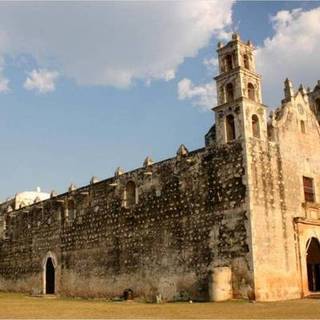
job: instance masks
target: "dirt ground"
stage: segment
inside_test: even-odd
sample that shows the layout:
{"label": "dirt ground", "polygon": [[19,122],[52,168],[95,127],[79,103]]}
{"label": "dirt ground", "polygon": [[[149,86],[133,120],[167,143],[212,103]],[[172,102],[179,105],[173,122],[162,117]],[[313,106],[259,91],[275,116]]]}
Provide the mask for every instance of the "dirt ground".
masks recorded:
{"label": "dirt ground", "polygon": [[253,318],[258,319],[276,318],[280,319],[307,318],[320,319],[320,299],[308,299],[279,302],[257,303],[251,303],[244,301],[235,301],[216,303],[176,303],[154,304],[135,302],[109,302],[101,300],[89,300],[47,297],[33,297],[20,294],[4,293],[0,293],[0,318],[22,319],[31,318],[69,319],[73,318],[126,319],[220,319],[236,318],[247,319]]}

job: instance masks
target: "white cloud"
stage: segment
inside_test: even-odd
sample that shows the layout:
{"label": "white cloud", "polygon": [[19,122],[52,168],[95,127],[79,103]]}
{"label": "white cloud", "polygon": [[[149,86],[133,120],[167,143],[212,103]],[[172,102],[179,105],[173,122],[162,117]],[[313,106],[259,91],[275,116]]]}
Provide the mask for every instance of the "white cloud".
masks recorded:
{"label": "white cloud", "polygon": [[319,62],[320,44],[320,7],[309,11],[304,11],[297,9],[290,11],[279,11],[271,20],[275,32],[273,36],[266,39],[261,47],[257,49],[257,54],[256,58],[258,70],[263,76],[264,99],[266,103],[274,106],[279,104],[282,97],[283,80],[287,77],[293,81],[298,86],[301,82],[312,87],[320,77],[320,66]]}
{"label": "white cloud", "polygon": [[210,70],[211,74],[212,72],[216,72],[218,65],[218,58],[214,57],[210,58],[206,58],[203,60],[203,64],[205,65],[209,72]]}
{"label": "white cloud", "polygon": [[217,36],[219,40],[223,40],[228,41],[230,40],[234,31],[233,29],[233,31],[229,30],[230,31],[225,30],[221,30],[221,32],[219,32],[218,36]]}
{"label": "white cloud", "polygon": [[169,81],[175,78],[175,70],[171,69],[172,70],[167,70],[164,74],[164,79],[167,81]]}
{"label": "white cloud", "polygon": [[28,90],[35,90],[42,94],[45,93],[51,92],[55,90],[55,81],[57,80],[58,76],[59,75],[57,71],[49,71],[45,69],[40,69],[38,70],[34,70],[30,72],[28,77],[27,78],[24,83],[24,88]]}
{"label": "white cloud", "polygon": [[8,92],[9,90],[9,80],[4,77],[0,75],[0,92],[3,93]]}
{"label": "white cloud", "polygon": [[198,85],[199,86],[194,85],[190,79],[184,78],[178,84],[178,100],[191,100],[192,104],[203,109],[210,109],[214,107],[216,103],[216,86],[214,82],[206,83],[208,84]]}
{"label": "white cloud", "polygon": [[[4,61],[3,57],[0,56],[0,93],[6,93],[10,91],[9,84],[9,80],[3,75]],[[0,40],[1,38],[1,32],[0,34]]]}
{"label": "white cloud", "polygon": [[208,44],[211,36],[223,36],[231,23],[231,19],[233,0],[218,1],[210,1],[137,2],[71,2],[66,5],[61,3],[37,6],[29,4],[22,6],[2,6],[0,13],[0,55],[7,54],[31,54],[40,66],[47,69],[58,68],[65,75],[82,85],[109,85],[119,87],[129,87],[135,79],[141,79],[147,83],[155,79],[162,79],[168,81],[174,78],[177,68],[186,58],[195,56],[200,49]]}

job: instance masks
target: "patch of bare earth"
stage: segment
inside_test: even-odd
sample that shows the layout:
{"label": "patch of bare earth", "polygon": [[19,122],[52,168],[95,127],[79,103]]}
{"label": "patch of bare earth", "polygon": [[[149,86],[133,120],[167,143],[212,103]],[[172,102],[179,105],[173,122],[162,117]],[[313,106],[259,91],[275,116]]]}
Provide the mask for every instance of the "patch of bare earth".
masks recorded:
{"label": "patch of bare earth", "polygon": [[138,302],[109,302],[101,300],[91,300],[60,298],[36,297],[32,297],[20,294],[6,293],[0,293],[0,319],[13,318],[17,319],[30,318],[53,318],[57,319],[88,318],[138,319],[220,319],[235,318],[248,319],[253,318],[268,319],[272,318],[285,319],[301,318],[315,319],[320,318],[320,299],[309,299],[262,303],[251,303],[244,301],[234,301],[218,303],[175,303],[153,304]]}

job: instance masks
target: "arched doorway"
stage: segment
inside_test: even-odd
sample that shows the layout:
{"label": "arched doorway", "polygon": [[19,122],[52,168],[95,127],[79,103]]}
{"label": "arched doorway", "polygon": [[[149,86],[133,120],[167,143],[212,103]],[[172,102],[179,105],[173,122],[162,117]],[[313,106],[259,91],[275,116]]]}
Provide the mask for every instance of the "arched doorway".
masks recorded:
{"label": "arched doorway", "polygon": [[308,283],[308,287],[309,291],[313,292],[320,291],[320,246],[319,242],[316,238],[312,237],[307,243],[307,255],[306,259],[307,267]]}
{"label": "arched doorway", "polygon": [[48,257],[45,268],[45,280],[46,278],[45,287],[45,293],[48,294],[54,294],[55,292],[55,268],[51,257]]}

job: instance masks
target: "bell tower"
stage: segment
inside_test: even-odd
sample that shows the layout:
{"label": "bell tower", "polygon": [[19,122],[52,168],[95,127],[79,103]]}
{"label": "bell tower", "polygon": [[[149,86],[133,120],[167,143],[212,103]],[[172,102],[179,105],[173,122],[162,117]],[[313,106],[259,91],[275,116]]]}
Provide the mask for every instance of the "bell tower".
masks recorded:
{"label": "bell tower", "polygon": [[227,143],[237,139],[246,139],[252,137],[258,139],[267,139],[266,107],[262,104],[261,91],[261,79],[260,75],[256,73],[255,65],[254,48],[250,41],[245,43],[241,41],[238,34],[232,34],[232,40],[225,45],[219,43],[218,46],[219,75],[215,77],[217,88],[217,106],[212,109],[215,113],[216,133],[216,140],[218,144]]}

